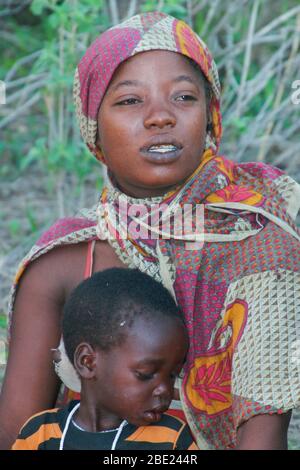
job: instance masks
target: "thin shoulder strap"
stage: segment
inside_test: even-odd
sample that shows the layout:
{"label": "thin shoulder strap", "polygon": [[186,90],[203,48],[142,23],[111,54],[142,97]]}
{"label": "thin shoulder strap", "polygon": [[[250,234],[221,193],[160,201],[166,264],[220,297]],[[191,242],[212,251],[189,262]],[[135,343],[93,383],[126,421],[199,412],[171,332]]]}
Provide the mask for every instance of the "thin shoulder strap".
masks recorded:
{"label": "thin shoulder strap", "polygon": [[88,242],[87,255],[86,259],[84,275],[84,279],[91,277],[93,270],[93,261],[94,249],[96,240],[93,240]]}

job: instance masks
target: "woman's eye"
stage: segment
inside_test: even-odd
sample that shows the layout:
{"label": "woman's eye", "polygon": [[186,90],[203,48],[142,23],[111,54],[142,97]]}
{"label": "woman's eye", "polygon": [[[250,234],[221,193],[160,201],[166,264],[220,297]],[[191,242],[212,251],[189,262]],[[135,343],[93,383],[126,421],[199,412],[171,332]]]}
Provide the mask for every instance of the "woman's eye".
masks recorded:
{"label": "woman's eye", "polygon": [[123,100],[116,103],[118,105],[132,105],[136,104],[140,102],[140,100],[136,98],[129,98],[124,100]]}
{"label": "woman's eye", "polygon": [[183,94],[179,96],[175,99],[178,101],[196,101],[197,99],[192,95],[187,94]]}
{"label": "woman's eye", "polygon": [[139,380],[144,381],[151,380],[153,378],[154,374],[147,374],[139,372],[136,372],[136,375]]}

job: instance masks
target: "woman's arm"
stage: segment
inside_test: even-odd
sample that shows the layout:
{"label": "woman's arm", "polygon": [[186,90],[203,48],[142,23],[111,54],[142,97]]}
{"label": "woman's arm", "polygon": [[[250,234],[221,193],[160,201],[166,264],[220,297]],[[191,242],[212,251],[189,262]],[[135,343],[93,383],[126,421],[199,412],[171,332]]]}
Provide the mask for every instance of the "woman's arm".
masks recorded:
{"label": "woman's arm", "polygon": [[0,406],[0,449],[9,449],[16,438],[20,428],[31,415],[54,406],[59,388],[59,382],[52,365],[51,348],[57,347],[61,332],[60,324],[62,307],[65,299],[66,287],[71,282],[72,272],[76,272],[76,256],[72,256],[73,246],[72,249],[66,248],[58,248],[36,260],[26,270],[21,280],[17,293],[14,309],[8,360],[5,377],[1,393]]}
{"label": "woman's arm", "polygon": [[280,450],[287,449],[288,445],[287,440],[287,434],[292,411],[283,414],[261,415],[254,416],[239,427],[237,436],[238,444],[235,450]]}

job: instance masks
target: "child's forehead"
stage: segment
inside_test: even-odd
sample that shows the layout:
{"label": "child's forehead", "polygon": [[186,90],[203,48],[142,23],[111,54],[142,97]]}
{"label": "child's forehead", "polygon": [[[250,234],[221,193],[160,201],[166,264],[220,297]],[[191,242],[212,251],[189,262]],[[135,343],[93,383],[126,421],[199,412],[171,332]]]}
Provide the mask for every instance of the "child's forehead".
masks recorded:
{"label": "child's forehead", "polygon": [[126,369],[133,369],[139,367],[173,368],[182,365],[186,357],[189,345],[188,334],[181,319],[175,316],[162,316],[158,318],[146,319],[142,316],[131,323],[124,322],[120,328],[124,328],[124,333],[119,336],[119,341],[106,351],[100,350],[100,354],[102,358],[102,363],[110,370],[113,366],[114,370],[119,368]]}
{"label": "child's forehead", "polygon": [[[145,349],[146,345],[151,347],[152,345],[156,347],[168,343],[173,343],[173,340],[183,342],[185,341],[186,332],[185,327],[180,317],[164,315],[158,316],[154,315],[153,318],[141,316],[136,318],[128,328],[126,328],[125,339],[124,345],[126,349],[129,346],[134,345],[138,350],[141,346],[141,350]],[[125,328],[127,326],[125,322],[122,326]]]}
{"label": "child's forehead", "polygon": [[119,354],[119,360],[123,361],[133,366],[158,367],[173,367],[184,362],[188,348],[188,339],[186,331],[182,322],[178,319],[175,320],[170,318],[157,323],[145,322],[136,323],[135,328],[130,331],[124,346],[120,351],[123,356]]}

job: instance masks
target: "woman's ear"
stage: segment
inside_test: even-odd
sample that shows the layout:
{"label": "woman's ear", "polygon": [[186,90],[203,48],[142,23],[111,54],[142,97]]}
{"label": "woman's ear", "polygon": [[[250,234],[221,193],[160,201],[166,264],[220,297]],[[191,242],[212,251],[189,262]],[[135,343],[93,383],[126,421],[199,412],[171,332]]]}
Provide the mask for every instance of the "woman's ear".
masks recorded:
{"label": "woman's ear", "polygon": [[102,151],[100,146],[99,145],[97,141],[95,148],[95,152],[94,153],[98,161],[103,162],[101,163],[105,163],[105,160],[104,155]]}
{"label": "woman's ear", "polygon": [[94,152],[93,152],[97,159],[99,161],[106,164],[104,155],[101,147],[101,143],[100,138],[98,132],[97,133],[97,137],[95,145],[95,149]]}
{"label": "woman's ear", "polygon": [[82,379],[91,379],[95,377],[97,365],[97,355],[94,349],[90,344],[86,343],[80,343],[77,347],[74,354],[74,366],[77,372]]}

